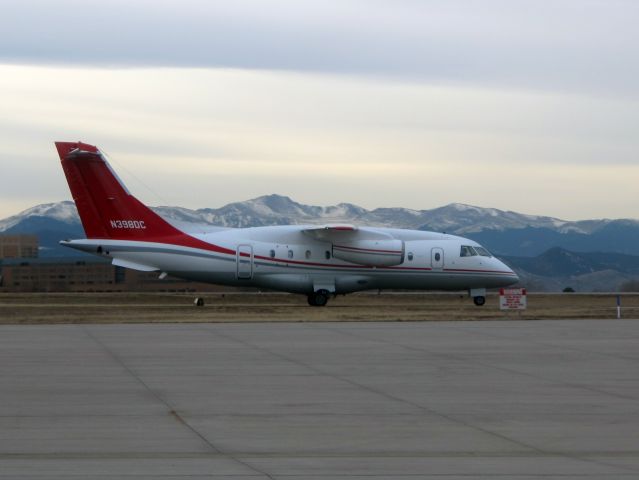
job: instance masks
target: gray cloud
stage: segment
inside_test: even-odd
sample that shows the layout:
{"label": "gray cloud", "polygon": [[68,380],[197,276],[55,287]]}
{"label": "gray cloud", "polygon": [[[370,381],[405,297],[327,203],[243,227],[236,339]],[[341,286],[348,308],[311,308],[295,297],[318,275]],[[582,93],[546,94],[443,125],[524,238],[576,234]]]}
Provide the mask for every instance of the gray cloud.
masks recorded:
{"label": "gray cloud", "polygon": [[639,34],[634,24],[639,15],[639,4],[633,1],[559,0],[414,1],[328,0],[320,2],[278,1],[209,1],[189,0],[177,2],[112,0],[108,2],[82,1],[11,1],[5,3],[0,20],[0,61],[15,63],[55,63],[121,67],[134,66],[182,66],[246,68],[390,76],[415,81],[488,85],[566,91],[580,90],[605,94],[636,94],[639,90]]}

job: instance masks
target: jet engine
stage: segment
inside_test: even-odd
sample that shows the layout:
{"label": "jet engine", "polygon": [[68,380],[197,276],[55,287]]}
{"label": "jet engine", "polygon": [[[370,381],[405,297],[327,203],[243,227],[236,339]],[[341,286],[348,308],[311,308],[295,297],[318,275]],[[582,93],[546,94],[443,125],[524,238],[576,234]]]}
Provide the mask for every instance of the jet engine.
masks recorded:
{"label": "jet engine", "polygon": [[405,247],[403,241],[395,239],[388,239],[386,240],[362,240],[352,241],[347,243],[333,244],[333,257],[352,263],[367,266],[394,266],[403,263]]}

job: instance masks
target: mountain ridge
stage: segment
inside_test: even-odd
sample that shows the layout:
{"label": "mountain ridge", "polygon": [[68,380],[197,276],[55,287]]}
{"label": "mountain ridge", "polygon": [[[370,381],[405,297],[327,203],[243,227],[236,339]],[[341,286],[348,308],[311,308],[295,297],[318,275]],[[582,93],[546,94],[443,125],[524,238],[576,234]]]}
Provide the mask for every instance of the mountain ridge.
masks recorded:
{"label": "mountain ridge", "polygon": [[[209,226],[234,227],[250,227],[289,224],[349,223],[359,225],[439,231],[468,237],[480,242],[499,255],[535,256],[555,246],[578,251],[591,251],[600,250],[639,255],[639,221],[632,219],[568,221],[548,216],[523,214],[512,211],[454,203],[431,209],[419,210],[397,207],[383,207],[370,210],[347,202],[329,206],[304,205],[286,196],[271,194],[214,208],[187,209],[183,207],[161,206],[151,208],[168,221],[180,225],[186,223]],[[37,205],[0,221],[0,233],[35,233],[48,232],[42,244],[46,252],[60,252],[55,236],[60,235],[64,238],[83,237],[82,227],[73,201],[64,201]]]}
{"label": "mountain ridge", "polygon": [[[404,228],[430,227],[438,232],[448,228],[449,233],[461,234],[489,230],[532,227],[553,229],[562,233],[571,232],[588,234],[611,222],[626,222],[639,225],[639,219],[599,219],[570,221],[548,216],[527,214],[487,207],[482,207],[460,203],[453,203],[431,209],[416,210],[403,207],[381,207],[370,210],[351,203],[341,203],[329,206],[318,206],[299,203],[287,196],[270,194],[243,201],[233,202],[218,208],[207,207],[196,209],[172,206],[150,207],[167,219],[198,222],[211,225],[232,227],[255,226],[259,223],[269,224],[275,220],[278,224],[312,222],[321,221],[325,219],[356,220],[375,226],[392,226],[396,223]],[[0,232],[5,231],[25,217],[42,216],[59,220],[66,223],[80,223],[73,201],[63,201],[37,205],[0,221]],[[240,219],[237,214],[251,215]]]}

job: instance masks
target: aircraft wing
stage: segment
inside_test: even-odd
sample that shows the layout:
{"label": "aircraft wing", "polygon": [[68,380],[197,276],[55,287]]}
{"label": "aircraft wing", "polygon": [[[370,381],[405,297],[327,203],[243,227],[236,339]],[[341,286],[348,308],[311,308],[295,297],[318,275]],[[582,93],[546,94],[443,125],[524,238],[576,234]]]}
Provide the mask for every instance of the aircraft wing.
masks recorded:
{"label": "aircraft wing", "polygon": [[303,233],[317,240],[332,243],[332,257],[352,263],[372,267],[394,266],[400,264],[404,261],[404,253],[405,247],[403,241],[395,238],[389,233],[371,228],[360,228],[349,225],[325,225],[321,226],[303,228]]}
{"label": "aircraft wing", "polygon": [[394,239],[390,234],[366,227],[362,228],[347,224],[328,224],[302,228],[302,232],[306,235],[317,240],[334,243],[338,243],[346,241],[369,240],[381,240]]}

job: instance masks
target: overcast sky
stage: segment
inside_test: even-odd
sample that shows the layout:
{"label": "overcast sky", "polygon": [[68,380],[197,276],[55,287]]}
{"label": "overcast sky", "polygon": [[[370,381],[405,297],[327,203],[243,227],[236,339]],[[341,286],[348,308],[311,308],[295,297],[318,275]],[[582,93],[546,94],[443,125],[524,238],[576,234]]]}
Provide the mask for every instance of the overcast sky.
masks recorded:
{"label": "overcast sky", "polygon": [[368,208],[398,206],[422,209],[458,202],[572,219],[639,216],[639,2],[606,0],[491,1],[429,0],[219,1],[0,1],[0,219],[36,204],[70,198],[52,143],[56,140],[81,140],[103,148],[132,191],[144,202],[197,208],[217,206],[270,193],[288,195],[300,202],[325,205],[348,201]]}

